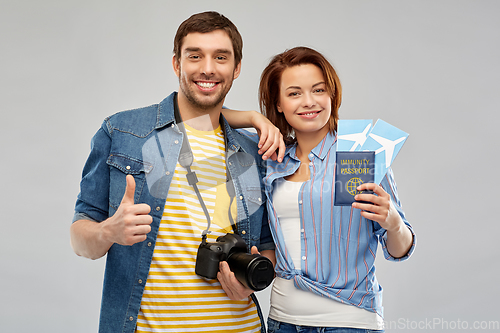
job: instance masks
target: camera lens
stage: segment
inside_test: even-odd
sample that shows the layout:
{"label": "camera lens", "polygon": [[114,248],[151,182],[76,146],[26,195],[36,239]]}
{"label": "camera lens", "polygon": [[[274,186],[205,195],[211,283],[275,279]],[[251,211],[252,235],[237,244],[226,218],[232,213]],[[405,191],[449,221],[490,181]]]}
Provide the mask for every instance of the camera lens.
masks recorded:
{"label": "camera lens", "polygon": [[255,291],[259,291],[264,289],[271,284],[274,277],[274,269],[272,263],[267,257],[256,254],[249,254],[242,252],[238,252],[230,255],[227,261],[231,269],[234,273],[236,277],[242,284]]}

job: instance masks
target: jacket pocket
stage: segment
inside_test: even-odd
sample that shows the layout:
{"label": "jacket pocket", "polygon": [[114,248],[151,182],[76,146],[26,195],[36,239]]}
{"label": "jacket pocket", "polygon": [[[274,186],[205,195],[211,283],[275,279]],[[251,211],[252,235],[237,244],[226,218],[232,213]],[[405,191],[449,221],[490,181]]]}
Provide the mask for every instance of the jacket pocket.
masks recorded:
{"label": "jacket pocket", "polygon": [[110,167],[109,201],[109,215],[112,216],[120,204],[126,187],[126,175],[133,175],[136,184],[134,198],[134,202],[138,203],[139,199],[141,196],[145,183],[146,174],[152,171],[153,165],[138,159],[124,155],[118,154],[110,154],[106,162]]}
{"label": "jacket pocket", "polygon": [[119,154],[111,154],[107,160],[107,164],[115,167],[121,171],[126,174],[130,174],[135,175],[139,174],[142,172],[149,173],[153,169],[153,165],[143,161],[134,158]]}
{"label": "jacket pocket", "polygon": [[265,195],[260,186],[247,186],[246,189],[246,196],[248,200],[255,204],[259,205],[259,206],[265,203]]}

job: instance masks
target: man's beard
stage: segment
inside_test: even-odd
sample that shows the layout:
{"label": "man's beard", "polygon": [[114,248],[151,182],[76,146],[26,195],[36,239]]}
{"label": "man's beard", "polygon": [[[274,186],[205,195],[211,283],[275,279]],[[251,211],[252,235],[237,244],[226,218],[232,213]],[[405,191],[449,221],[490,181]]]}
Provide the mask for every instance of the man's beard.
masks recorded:
{"label": "man's beard", "polygon": [[[221,91],[211,99],[205,101],[202,99],[198,98],[198,94],[194,90],[192,86],[189,83],[197,84],[192,80],[183,78],[179,78],[180,89],[187,99],[193,106],[203,110],[210,109],[220,104],[225,98],[227,94],[232,86],[232,79],[229,83],[225,88],[225,89]],[[227,81],[219,81],[218,85],[222,85]]]}

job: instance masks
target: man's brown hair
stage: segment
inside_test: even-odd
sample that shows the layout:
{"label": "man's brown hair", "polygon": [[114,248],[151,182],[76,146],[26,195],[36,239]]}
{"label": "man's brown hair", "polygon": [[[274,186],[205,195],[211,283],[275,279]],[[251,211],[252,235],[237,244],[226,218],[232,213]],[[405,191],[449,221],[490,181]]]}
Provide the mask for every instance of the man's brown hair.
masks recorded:
{"label": "man's brown hair", "polygon": [[195,14],[180,24],[174,39],[174,47],[173,52],[178,62],[181,55],[181,50],[184,37],[191,33],[208,33],[217,30],[224,30],[228,35],[232,42],[235,62],[236,67],[241,61],[243,44],[242,38],[235,25],[227,18],[221,14],[213,11],[209,11],[201,13]]}

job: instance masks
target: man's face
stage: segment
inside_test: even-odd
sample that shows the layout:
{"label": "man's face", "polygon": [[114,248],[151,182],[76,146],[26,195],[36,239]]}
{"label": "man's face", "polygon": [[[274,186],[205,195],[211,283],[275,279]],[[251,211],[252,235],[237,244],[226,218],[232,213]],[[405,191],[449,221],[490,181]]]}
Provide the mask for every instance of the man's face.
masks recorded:
{"label": "man's face", "polygon": [[229,91],[232,85],[233,80],[239,76],[240,70],[240,64],[235,65],[234,54],[231,40],[225,31],[221,30],[216,30],[208,33],[190,33],[184,37],[182,44],[180,59],[173,58],[173,65],[175,73],[179,77],[180,89],[180,94],[183,94],[192,105],[198,108],[207,109],[215,107],[222,103],[226,95]]}

